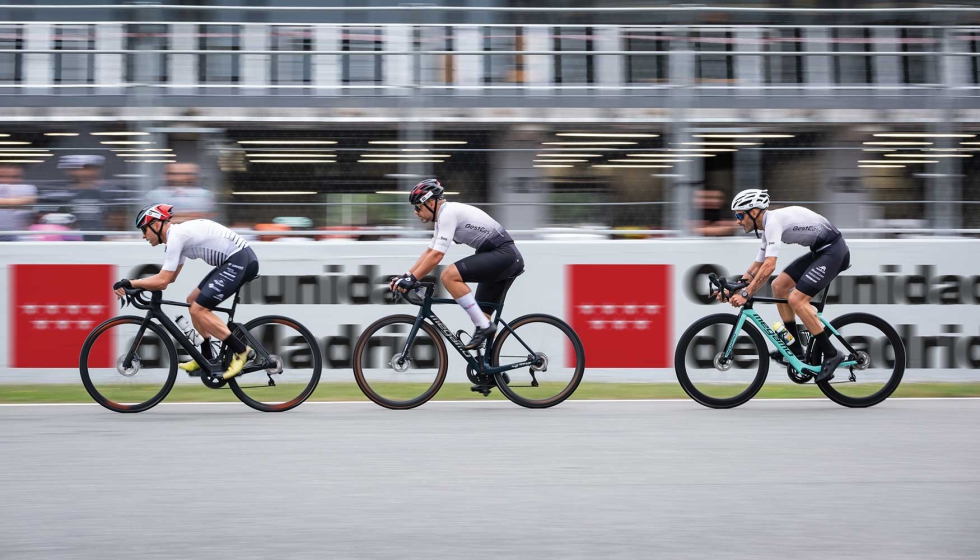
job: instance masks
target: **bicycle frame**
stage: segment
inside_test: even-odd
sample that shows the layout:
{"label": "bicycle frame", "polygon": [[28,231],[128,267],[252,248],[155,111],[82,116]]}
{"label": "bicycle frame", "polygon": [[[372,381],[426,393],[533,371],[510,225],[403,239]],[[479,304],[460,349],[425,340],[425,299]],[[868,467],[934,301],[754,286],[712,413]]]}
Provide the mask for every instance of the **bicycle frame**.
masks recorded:
{"label": "bicycle frame", "polygon": [[[402,349],[401,356],[407,356],[412,343],[423,321],[427,319],[434,325],[476,372],[492,375],[533,365],[537,360],[526,360],[518,363],[496,366],[490,366],[485,352],[482,363],[478,361],[466,350],[462,342],[438,317],[432,310],[432,304],[456,304],[456,300],[445,298],[432,298],[435,284],[423,283],[422,287],[425,291],[422,302],[417,304],[421,307]],[[494,307],[494,317],[491,323],[496,326],[501,325],[526,348],[530,356],[536,354],[500,316],[503,308],[503,303],[477,302]],[[496,337],[490,337],[485,344],[485,350],[489,352]]]}
{"label": "bicycle frame", "polygon": [[[737,338],[737,334],[741,329],[747,318],[755,324],[786,359],[797,371],[801,372],[805,370],[815,373],[820,372],[821,366],[806,364],[799,360],[786,344],[776,334],[754,309],[747,307],[740,312],[737,322],[729,338],[724,355],[724,359],[729,359],[733,351]],[[853,355],[855,351],[843,338],[837,330],[818,311],[818,317],[825,328],[830,330],[847,348]],[[849,360],[841,363],[839,367],[848,367],[857,365],[857,360]],[[787,300],[776,300],[773,302],[784,303]],[[757,301],[773,298],[758,298]]]}
{"label": "bicycle frame", "polygon": [[[222,375],[227,365],[223,361],[215,368],[197,349],[187,338],[181,330],[162,310],[163,305],[190,308],[190,303],[162,300],[162,291],[151,291],[151,299],[147,301],[141,297],[143,291],[139,291],[134,295],[129,296],[129,301],[138,309],[148,311],[133,341],[133,345],[128,351],[123,365],[131,368],[131,360],[134,355],[150,321],[156,319],[173,338],[202,368],[209,375]],[[252,348],[262,357],[262,363],[253,365],[242,370],[242,374],[265,369],[269,367],[269,356],[260,343],[244,328],[238,328],[239,332],[243,333]],[[236,308],[240,300],[240,296],[237,292],[230,309],[217,307],[211,310],[228,314],[228,324],[232,323]]]}

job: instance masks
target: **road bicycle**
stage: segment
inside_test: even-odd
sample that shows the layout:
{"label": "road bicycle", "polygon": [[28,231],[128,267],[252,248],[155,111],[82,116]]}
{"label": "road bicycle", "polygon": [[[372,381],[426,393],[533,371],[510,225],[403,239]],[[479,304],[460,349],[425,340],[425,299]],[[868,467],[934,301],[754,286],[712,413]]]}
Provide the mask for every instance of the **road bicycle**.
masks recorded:
{"label": "road bicycle", "polygon": [[[356,382],[365,395],[375,403],[391,409],[410,409],[427,402],[438,392],[445,380],[449,365],[447,349],[442,339],[447,339],[467,364],[466,375],[473,384],[471,390],[488,396],[495,387],[514,403],[531,408],[552,407],[570,397],[582,380],[585,366],[585,355],[582,343],[573,329],[561,319],[545,314],[529,314],[509,322],[500,319],[504,303],[494,304],[493,323],[500,331],[471,355],[460,338],[467,335],[463,330],[453,333],[432,310],[432,305],[445,304],[457,305],[453,299],[432,298],[436,284],[424,282],[400,297],[420,308],[417,315],[394,315],[380,319],[365,329],[354,348],[353,367]],[[508,280],[504,293],[510,288],[516,276]]]}
{"label": "road bicycle", "polygon": [[[822,354],[814,338],[804,328],[800,329],[801,343],[805,349],[804,360],[798,359],[784,342],[753,308],[755,303],[788,303],[785,299],[752,296],[735,316],[727,313],[710,315],[692,324],[679,339],[675,353],[675,371],[682,388],[695,401],[712,408],[732,408],[748,402],[762,387],[768,374],[770,358],[767,340],[779,351],[788,363],[787,374],[793,383],[806,384],[815,379],[822,362]],[[884,401],[898,388],[906,367],[906,351],[903,341],[893,326],[879,317],[866,313],[849,313],[828,322],[823,316],[829,286],[821,292],[821,298],[812,302],[824,327],[831,335],[839,352],[842,346],[846,357],[835,372],[835,378],[816,384],[831,401],[848,407],[869,407]],[[712,273],[708,279],[714,295],[736,293],[748,283],[733,283]]]}
{"label": "road bicycle", "polygon": [[142,289],[126,289],[125,304],[147,312],[145,316],[118,316],[103,322],[90,333],[81,350],[79,367],[84,386],[94,400],[109,410],[125,413],[143,412],[161,402],[174,387],[178,376],[178,357],[174,341],[202,367],[194,375],[209,389],[230,389],[244,403],[256,410],[274,412],[289,410],[304,402],[316,388],[322,371],[322,358],[318,342],[308,329],[293,319],[281,316],[265,316],[254,319],[243,325],[233,322],[235,310],[240,301],[239,293],[235,294],[231,308],[217,308],[212,311],[227,313],[229,330],[253,350],[241,374],[227,381],[221,377],[233,355],[226,343],[211,342],[216,347],[215,360],[208,361],[163,310],[161,306],[191,307],[188,303],[163,300],[161,291],[152,291],[148,299]]}

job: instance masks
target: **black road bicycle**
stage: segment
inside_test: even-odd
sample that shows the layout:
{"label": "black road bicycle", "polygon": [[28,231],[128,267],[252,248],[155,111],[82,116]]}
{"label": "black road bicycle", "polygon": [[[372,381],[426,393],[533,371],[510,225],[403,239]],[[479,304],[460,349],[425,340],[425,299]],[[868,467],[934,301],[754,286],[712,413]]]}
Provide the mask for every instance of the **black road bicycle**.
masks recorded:
{"label": "black road bicycle", "polygon": [[176,324],[162,311],[162,305],[190,308],[188,303],[162,300],[162,291],[152,291],[148,300],[143,289],[127,289],[125,303],[147,312],[145,316],[118,316],[103,322],[90,333],[81,350],[79,367],[84,386],[95,401],[113,411],[127,413],[146,411],[162,401],[173,388],[178,376],[178,356],[173,341],[203,367],[195,373],[209,389],[230,388],[242,402],[259,411],[273,412],[289,410],[304,402],[316,388],[321,374],[322,358],[317,340],[304,326],[290,318],[279,316],[265,316],[254,319],[243,325],[232,322],[240,298],[237,292],[231,308],[217,308],[213,311],[228,314],[228,325],[231,332],[253,350],[240,375],[228,380],[221,378],[234,354],[222,343],[214,361],[207,361]]}
{"label": "black road bicycle", "polygon": [[[787,373],[793,383],[804,384],[810,382],[820,370],[823,357],[815,339],[801,326],[800,333],[805,353],[803,361],[797,359],[787,345],[753,309],[753,303],[788,303],[785,299],[751,296],[736,316],[728,313],[710,315],[694,323],[679,339],[675,353],[675,372],[685,392],[696,401],[711,408],[732,408],[748,402],[762,387],[768,374],[770,358],[766,342],[767,338],[788,362]],[[893,326],[879,317],[866,313],[849,313],[828,322],[823,316],[829,285],[812,304],[817,310],[820,320],[846,354],[845,360],[838,368],[833,379],[816,384],[820,390],[833,401],[846,407],[869,407],[884,401],[898,388],[906,367],[906,351],[903,341]],[[711,273],[709,277],[712,293],[731,294],[743,289],[747,283],[732,283]]]}
{"label": "black road bicycle", "polygon": [[513,403],[531,408],[547,408],[564,401],[575,391],[584,376],[585,360],[583,345],[574,330],[562,320],[546,314],[528,314],[510,322],[501,319],[503,304],[495,304],[493,323],[500,331],[473,355],[466,350],[460,338],[467,334],[461,330],[454,334],[432,311],[432,304],[456,304],[455,300],[433,298],[435,283],[422,283],[401,297],[420,307],[417,315],[394,315],[380,319],[365,329],[354,348],[353,368],[356,381],[365,395],[379,405],[393,409],[410,409],[425,403],[437,393],[445,380],[449,364],[447,349],[442,337],[448,340],[467,363],[466,375],[473,384],[471,390],[487,396],[495,386]]}

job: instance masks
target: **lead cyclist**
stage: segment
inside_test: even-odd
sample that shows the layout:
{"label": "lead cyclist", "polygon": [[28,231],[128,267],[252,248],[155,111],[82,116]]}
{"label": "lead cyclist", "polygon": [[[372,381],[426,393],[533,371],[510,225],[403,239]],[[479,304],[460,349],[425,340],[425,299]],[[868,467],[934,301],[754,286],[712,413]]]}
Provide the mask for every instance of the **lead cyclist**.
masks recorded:
{"label": "lead cyclist", "polygon": [[[800,360],[804,352],[798,335],[797,314],[819,345],[824,357],[820,372],[816,378],[817,383],[833,379],[835,370],[844,359],[844,354],[835,349],[816,312],[810,301],[844,270],[850,266],[850,252],[841,232],[823,216],[801,206],[791,206],[769,211],[770,198],[766,189],[747,189],[738,193],[733,199],[731,206],[737,221],[746,233],[754,232],[761,238],[762,244],[755,261],[741,279],[749,282],[747,288],[729,298],[732,306],[741,307],[749,297],[762,288],[774,271],[782,242],[809,247],[810,253],[794,260],[772,283],[774,297],[788,300],[788,304],[777,304],[779,314],[786,328],[795,339],[790,348]],[[781,353],[774,351],[770,356],[782,365],[787,365]]]}

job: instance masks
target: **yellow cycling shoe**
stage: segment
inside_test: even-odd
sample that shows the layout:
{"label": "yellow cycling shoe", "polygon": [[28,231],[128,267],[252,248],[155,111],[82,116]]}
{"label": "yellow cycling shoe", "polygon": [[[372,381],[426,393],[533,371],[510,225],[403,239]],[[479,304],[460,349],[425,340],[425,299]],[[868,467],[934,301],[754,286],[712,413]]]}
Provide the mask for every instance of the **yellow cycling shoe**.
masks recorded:
{"label": "yellow cycling shoe", "polygon": [[199,365],[195,360],[191,360],[186,362],[180,363],[178,367],[182,370],[189,373],[197,371],[201,369],[200,363]]}
{"label": "yellow cycling shoe", "polygon": [[248,360],[248,356],[251,349],[248,346],[243,353],[236,353],[232,358],[227,369],[222,376],[226,380],[234,377],[240,374],[244,366]]}

